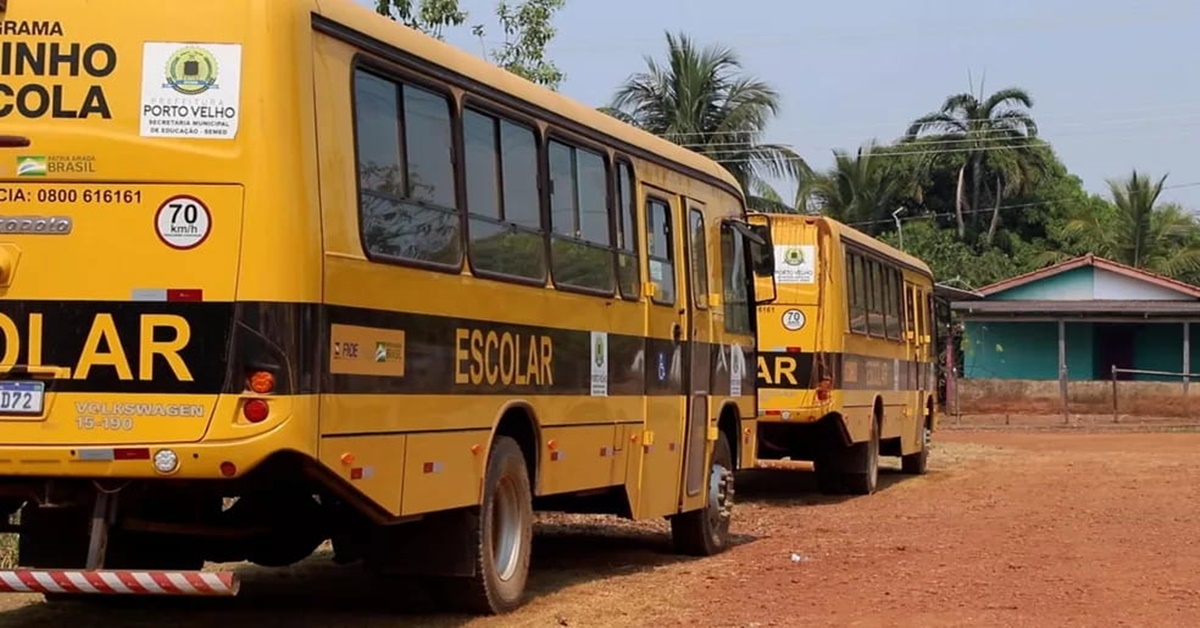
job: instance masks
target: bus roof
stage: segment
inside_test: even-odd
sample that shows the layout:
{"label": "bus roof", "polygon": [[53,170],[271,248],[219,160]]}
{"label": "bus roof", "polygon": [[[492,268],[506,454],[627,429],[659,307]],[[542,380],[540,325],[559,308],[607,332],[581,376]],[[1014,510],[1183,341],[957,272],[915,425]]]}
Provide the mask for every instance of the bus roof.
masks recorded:
{"label": "bus roof", "polygon": [[732,192],[744,201],[744,194],[736,178],[718,163],[700,154],[614,118],[591,107],[507,71],[472,54],[380,15],[352,0],[301,0],[300,4],[309,6],[315,1],[319,14],[341,25],[444,68],[470,81],[494,88],[528,104],[593,129],[616,140],[709,177],[732,188]]}
{"label": "bus roof", "polygon": [[932,279],[932,270],[924,261],[846,224],[827,216],[781,213],[764,213],[773,221],[805,221],[814,223],[821,222],[826,223],[832,233],[869,249],[875,250],[931,277]]}

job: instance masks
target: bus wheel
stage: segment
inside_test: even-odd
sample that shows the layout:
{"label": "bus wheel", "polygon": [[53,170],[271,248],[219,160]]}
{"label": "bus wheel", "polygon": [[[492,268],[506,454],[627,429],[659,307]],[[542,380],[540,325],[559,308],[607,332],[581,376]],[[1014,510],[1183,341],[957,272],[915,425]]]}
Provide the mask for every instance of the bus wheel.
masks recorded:
{"label": "bus wheel", "polygon": [[836,452],[826,452],[813,461],[815,478],[820,492],[826,495],[839,495],[845,492],[842,482],[842,475],[837,464],[838,460]]}
{"label": "bus wheel", "polygon": [[854,445],[849,453],[848,460],[851,471],[847,472],[843,477],[843,484],[850,494],[861,495],[868,495],[875,492],[878,482],[878,466],[880,439],[880,422],[877,417],[871,424],[871,433],[867,442]]}
{"label": "bus wheel", "polygon": [[502,614],[514,610],[521,604],[529,570],[532,540],[532,490],[524,455],[519,445],[511,437],[499,436],[495,441],[488,462],[483,500],[472,541],[475,546],[476,573],[473,577],[443,581],[448,589],[443,597],[455,606],[476,614]]}
{"label": "bus wheel", "polygon": [[708,556],[723,552],[730,544],[730,526],[734,501],[734,468],[730,446],[726,435],[722,432],[715,443],[710,470],[708,500],[705,508],[675,515],[671,518],[672,540],[676,552],[687,555]]}
{"label": "bus wheel", "polygon": [[906,474],[918,475],[925,474],[928,469],[928,462],[929,450],[932,440],[932,430],[927,419],[922,425],[921,438],[921,447],[918,452],[901,457],[902,472]]}

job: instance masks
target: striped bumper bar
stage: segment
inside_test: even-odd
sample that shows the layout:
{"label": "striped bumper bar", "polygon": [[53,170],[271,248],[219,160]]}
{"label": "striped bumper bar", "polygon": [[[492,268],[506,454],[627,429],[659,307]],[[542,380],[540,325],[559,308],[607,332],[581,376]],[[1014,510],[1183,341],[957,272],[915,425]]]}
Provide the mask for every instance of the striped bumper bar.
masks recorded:
{"label": "striped bumper bar", "polygon": [[224,572],[176,571],[134,571],[102,570],[98,571],[21,569],[0,571],[0,592],[135,595],[204,596],[236,596],[241,586],[236,573]]}

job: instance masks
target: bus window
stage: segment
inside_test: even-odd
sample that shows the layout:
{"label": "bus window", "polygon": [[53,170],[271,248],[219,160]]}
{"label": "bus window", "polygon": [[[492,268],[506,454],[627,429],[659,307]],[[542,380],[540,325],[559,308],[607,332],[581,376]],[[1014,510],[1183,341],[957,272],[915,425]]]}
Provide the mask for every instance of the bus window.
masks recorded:
{"label": "bus window", "polygon": [[597,153],[552,140],[549,144],[549,155],[551,182],[552,274],[556,284],[609,294],[615,292],[615,272],[611,247],[607,197],[608,189],[606,164],[603,157]]}
{"label": "bus window", "polygon": [[876,260],[867,260],[866,263],[869,269],[869,277],[868,289],[870,293],[869,316],[868,322],[869,332],[872,336],[885,337],[886,295],[885,279],[882,266]]}
{"label": "bus window", "polygon": [[850,325],[852,333],[864,334],[868,333],[867,318],[867,308],[868,302],[867,293],[867,275],[864,260],[860,255],[849,254],[851,277],[851,286],[849,290],[850,302]]}
{"label": "bus window", "polygon": [[638,266],[636,228],[637,223],[636,208],[636,197],[632,167],[628,163],[622,162],[617,165],[617,231],[618,278],[621,294],[624,298],[635,300],[640,297],[640,279]]}
{"label": "bus window", "polygon": [[690,264],[693,301],[696,306],[701,309],[708,309],[708,272],[704,217],[702,212],[692,208],[689,212],[690,231],[689,229]]}
{"label": "bus window", "polygon": [[540,281],[545,279],[546,260],[538,196],[537,145],[533,129],[467,108],[463,115],[465,155],[465,174],[470,236],[469,252],[473,269],[477,272]]}
{"label": "bus window", "polygon": [[748,297],[749,273],[745,262],[746,258],[745,243],[742,235],[727,224],[723,224],[721,230],[721,256],[724,310],[726,331],[731,333],[748,334],[752,332],[750,317],[752,313]]}
{"label": "bus window", "polygon": [[897,271],[886,267],[884,271],[886,279],[886,331],[888,339],[901,340],[901,318],[902,306],[898,288],[900,277]]}
{"label": "bus window", "polygon": [[461,263],[460,226],[455,193],[449,101],[441,95],[409,85],[400,85],[359,70],[355,78],[362,222],[366,252],[372,256],[456,266]]}
{"label": "bus window", "polygon": [[647,230],[647,239],[650,281],[658,287],[653,299],[656,304],[675,305],[675,285],[673,240],[670,207],[660,199],[648,199],[647,204],[648,211]]}

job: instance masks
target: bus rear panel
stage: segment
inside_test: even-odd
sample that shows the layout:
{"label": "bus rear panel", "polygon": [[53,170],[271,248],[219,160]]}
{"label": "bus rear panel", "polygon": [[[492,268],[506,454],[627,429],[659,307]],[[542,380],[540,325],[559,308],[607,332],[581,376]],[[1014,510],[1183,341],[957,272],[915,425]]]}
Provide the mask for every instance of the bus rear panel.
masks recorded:
{"label": "bus rear panel", "polygon": [[[198,575],[204,560],[257,558],[275,564],[316,548],[311,531],[281,544],[254,529],[272,509],[291,517],[312,491],[272,470],[316,454],[312,370],[316,346],[294,321],[320,294],[319,217],[313,178],[295,176],[311,168],[312,132],[305,133],[305,107],[262,107],[263,102],[297,102],[310,67],[303,60],[299,27],[264,36],[269,23],[296,25],[296,2],[208,2],[201,18],[188,0],[130,3],[113,0],[9,0],[0,15],[0,517],[19,513],[19,563],[52,574],[4,573],[0,585],[11,590],[48,590],[54,592],[165,592],[225,596],[237,592],[236,577]],[[160,570],[145,583],[114,569]],[[240,496],[245,503],[222,506],[228,496]]]}

